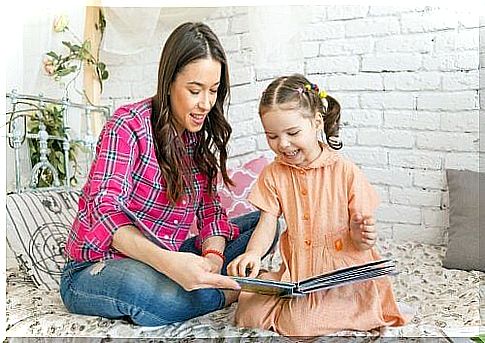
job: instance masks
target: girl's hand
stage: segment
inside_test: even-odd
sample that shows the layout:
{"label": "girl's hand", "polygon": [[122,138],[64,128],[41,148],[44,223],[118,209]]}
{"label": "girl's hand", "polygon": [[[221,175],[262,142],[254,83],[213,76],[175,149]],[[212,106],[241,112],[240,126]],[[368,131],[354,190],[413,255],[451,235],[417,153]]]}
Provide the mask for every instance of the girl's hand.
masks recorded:
{"label": "girl's hand", "polygon": [[170,267],[166,268],[165,274],[170,278],[176,282],[186,290],[189,291],[202,288],[221,288],[239,290],[241,286],[229,277],[218,274],[215,270],[221,271],[222,263],[220,264],[208,256],[202,257],[191,253],[179,252],[172,252],[170,256]]}
{"label": "girl's hand", "polygon": [[374,219],[372,215],[363,215],[359,213],[356,213],[352,215],[350,222],[350,235],[355,247],[359,250],[367,250],[371,248],[375,245],[377,237],[376,229],[374,225],[375,223]]}
{"label": "girl's hand", "polygon": [[[228,265],[227,270],[228,275],[236,276],[249,277],[255,277],[258,275],[261,265],[261,260],[260,256],[256,253],[251,251],[247,251],[247,252],[237,257]],[[249,274],[247,274],[246,270],[250,270]]]}

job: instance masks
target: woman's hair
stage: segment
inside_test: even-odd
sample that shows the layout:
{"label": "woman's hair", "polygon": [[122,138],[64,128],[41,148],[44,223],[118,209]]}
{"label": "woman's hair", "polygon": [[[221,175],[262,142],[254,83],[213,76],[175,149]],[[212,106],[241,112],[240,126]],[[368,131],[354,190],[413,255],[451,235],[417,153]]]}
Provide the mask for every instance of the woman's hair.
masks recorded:
{"label": "woman's hair", "polygon": [[198,140],[194,153],[195,163],[202,173],[207,175],[209,192],[213,192],[219,169],[225,184],[233,185],[226,168],[227,154],[226,146],[232,131],[231,127],[224,117],[224,105],[229,96],[229,75],[226,55],[218,38],[208,26],[202,23],[187,22],[177,27],[167,39],[162,52],[159,65],[157,94],[152,97],[153,110],[151,118],[156,156],[163,176],[167,183],[168,198],[174,203],[188,190],[193,191],[193,177],[191,169],[186,160],[180,157],[185,155],[185,146],[181,138],[177,133],[175,122],[170,104],[169,91],[178,74],[187,65],[200,59],[211,58],[221,63],[221,77],[217,93],[217,98],[204,123],[202,129],[198,134]]}
{"label": "woman's hair", "polygon": [[314,117],[317,112],[321,113],[324,121],[324,130],[327,142],[330,147],[336,150],[341,148],[342,144],[339,138],[340,112],[340,105],[334,98],[319,91],[317,86],[311,82],[301,74],[292,74],[294,75],[280,77],[271,82],[262,95],[259,105],[259,113],[261,117],[267,112],[277,107],[287,109],[293,109],[298,110],[303,109],[307,110],[308,116]]}

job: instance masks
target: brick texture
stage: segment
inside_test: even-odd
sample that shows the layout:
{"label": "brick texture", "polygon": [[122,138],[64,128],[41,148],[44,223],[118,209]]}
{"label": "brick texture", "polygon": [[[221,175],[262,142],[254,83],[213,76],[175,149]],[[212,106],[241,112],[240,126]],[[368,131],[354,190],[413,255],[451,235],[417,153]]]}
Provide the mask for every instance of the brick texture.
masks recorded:
{"label": "brick texture", "polygon": [[[236,166],[262,154],[273,156],[269,149],[258,118],[257,105],[261,92],[273,78],[283,73],[302,72],[339,100],[342,106],[342,135],[344,142],[342,153],[360,166],[381,195],[382,204],[377,212],[377,218],[384,235],[400,240],[411,240],[444,245],[448,221],[445,172],[446,168],[477,170],[479,145],[479,108],[485,102],[479,92],[485,88],[480,82],[479,57],[484,61],[485,51],[484,34],[477,14],[465,9],[441,9],[437,7],[327,6],[305,6],[306,18],[299,27],[300,43],[291,48],[301,51],[299,60],[287,60],[282,56],[275,65],[256,65],[254,61],[259,57],[251,27],[251,11],[246,7],[214,8],[212,16],[204,19],[219,35],[228,55],[232,85],[228,119],[234,128],[230,149],[230,165]],[[108,102],[110,96],[120,99],[136,99],[151,95],[155,90],[160,46],[152,46],[138,56],[102,55],[112,75],[105,85],[104,99]],[[159,36],[165,38],[169,32],[160,32]],[[267,44],[275,44],[267,34]]]}

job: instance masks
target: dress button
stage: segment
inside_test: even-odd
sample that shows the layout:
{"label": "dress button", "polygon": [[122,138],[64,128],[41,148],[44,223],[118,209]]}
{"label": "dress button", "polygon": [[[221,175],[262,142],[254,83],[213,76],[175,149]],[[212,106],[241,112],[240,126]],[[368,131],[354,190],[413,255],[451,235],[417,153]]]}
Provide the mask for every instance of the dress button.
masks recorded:
{"label": "dress button", "polygon": [[306,245],[310,246],[311,244],[311,240],[306,240],[304,241]]}
{"label": "dress button", "polygon": [[309,214],[307,213],[306,213],[303,215],[303,219],[306,220],[310,219],[309,218]]}
{"label": "dress button", "polygon": [[306,190],[302,190],[301,192],[303,196],[304,194],[304,196],[307,195],[307,191]]}
{"label": "dress button", "polygon": [[187,204],[187,201],[186,200],[182,200],[182,204],[185,205]]}
{"label": "dress button", "polygon": [[175,223],[173,224],[178,224],[180,222],[177,220],[172,221]]}
{"label": "dress button", "polygon": [[304,175],[305,173],[305,171],[303,170],[298,171],[300,172],[300,174]]}
{"label": "dress button", "polygon": [[335,246],[336,251],[341,251],[343,247],[343,244],[342,239],[337,239],[334,244]]}
{"label": "dress button", "polygon": [[169,239],[169,236],[168,235],[164,235],[163,239],[164,238],[165,239]]}

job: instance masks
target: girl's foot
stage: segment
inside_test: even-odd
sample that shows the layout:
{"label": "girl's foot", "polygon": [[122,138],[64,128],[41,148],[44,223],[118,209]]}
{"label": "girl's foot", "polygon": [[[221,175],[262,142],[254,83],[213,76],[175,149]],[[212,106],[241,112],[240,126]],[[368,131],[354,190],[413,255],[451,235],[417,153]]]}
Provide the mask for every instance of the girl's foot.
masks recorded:
{"label": "girl's foot", "polygon": [[240,293],[240,291],[236,290],[230,290],[224,289],[223,291],[225,299],[225,302],[224,307],[226,307],[237,301]]}

